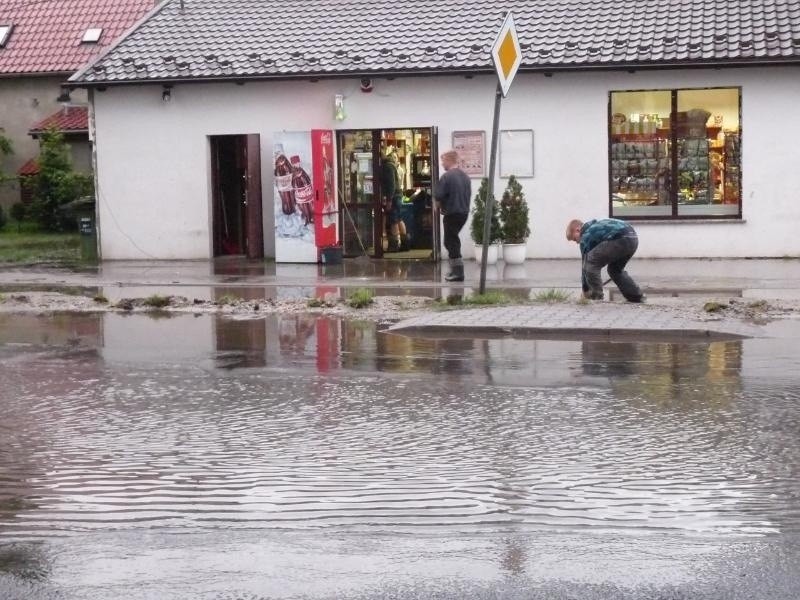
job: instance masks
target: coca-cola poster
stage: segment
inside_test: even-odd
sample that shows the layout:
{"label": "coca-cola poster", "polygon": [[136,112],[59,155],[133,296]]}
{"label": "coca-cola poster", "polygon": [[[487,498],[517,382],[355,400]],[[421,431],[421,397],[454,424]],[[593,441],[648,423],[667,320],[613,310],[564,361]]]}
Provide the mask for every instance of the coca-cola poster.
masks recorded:
{"label": "coca-cola poster", "polygon": [[312,179],[312,145],[310,132],[276,132],[273,138],[273,172],[276,261],[283,262],[317,262],[317,250],[315,240],[314,213],[314,191]]}

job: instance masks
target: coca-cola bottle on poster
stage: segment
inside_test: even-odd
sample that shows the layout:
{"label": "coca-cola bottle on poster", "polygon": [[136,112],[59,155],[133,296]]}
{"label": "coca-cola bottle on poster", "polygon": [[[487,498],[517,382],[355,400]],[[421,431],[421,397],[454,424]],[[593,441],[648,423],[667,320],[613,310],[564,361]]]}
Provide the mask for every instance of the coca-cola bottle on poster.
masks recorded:
{"label": "coca-cola bottle on poster", "polygon": [[281,202],[282,212],[286,215],[292,215],[295,211],[295,199],[294,190],[292,182],[292,167],[284,152],[282,144],[276,144],[274,154],[274,169],[275,183]]}
{"label": "coca-cola bottle on poster", "polygon": [[302,167],[300,157],[296,155],[291,157],[292,175],[292,185],[294,192],[294,197],[305,224],[313,223],[313,188],[311,179],[307,173]]}

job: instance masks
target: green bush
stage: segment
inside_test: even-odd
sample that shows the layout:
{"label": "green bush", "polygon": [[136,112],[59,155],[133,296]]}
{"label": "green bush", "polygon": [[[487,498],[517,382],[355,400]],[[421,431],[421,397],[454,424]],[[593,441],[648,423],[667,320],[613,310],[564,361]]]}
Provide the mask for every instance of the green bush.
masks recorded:
{"label": "green bush", "polygon": [[[486,208],[486,203],[488,196],[488,178],[483,178],[479,190],[474,199],[472,206],[472,219],[470,227],[471,237],[475,244],[483,245],[484,224]],[[497,201],[492,203],[493,208],[490,225],[490,243],[498,242],[502,240],[502,231],[499,216],[499,209]]]}
{"label": "green bush", "polygon": [[6,224],[7,220],[5,212],[2,206],[0,206],[0,229],[4,228]]}
{"label": "green bush", "polygon": [[509,179],[500,203],[500,220],[502,224],[502,239],[504,243],[515,244],[525,243],[530,234],[529,221],[529,209],[521,185],[512,174]]}
{"label": "green bush", "polygon": [[14,153],[12,144],[10,139],[3,135],[4,129],[0,127],[0,183],[15,178],[4,174],[2,167],[3,158]]}
{"label": "green bush", "polygon": [[25,205],[21,202],[17,202],[11,206],[10,211],[10,215],[13,220],[17,223],[17,232],[20,233],[22,228],[22,223],[27,217],[27,209]]}
{"label": "green bush", "polygon": [[30,216],[46,231],[55,231],[70,230],[76,227],[75,218],[64,210],[64,205],[81,197],[94,194],[91,176],[74,171],[69,156],[69,150],[62,134],[52,128],[42,133],[40,144],[40,154],[37,160],[39,168],[38,174],[32,176],[26,184],[30,186],[33,198],[30,208]]}

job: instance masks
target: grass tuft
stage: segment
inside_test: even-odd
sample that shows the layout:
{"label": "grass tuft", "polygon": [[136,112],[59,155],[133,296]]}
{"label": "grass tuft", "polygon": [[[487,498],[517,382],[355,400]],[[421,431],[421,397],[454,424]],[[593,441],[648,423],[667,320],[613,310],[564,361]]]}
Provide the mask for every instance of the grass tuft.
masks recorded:
{"label": "grass tuft", "polygon": [[240,302],[242,298],[234,294],[225,294],[218,299],[216,303],[221,306],[230,305],[234,305]]}
{"label": "grass tuft", "polygon": [[107,297],[106,297],[102,294],[98,294],[93,297],[93,301],[100,304],[107,304],[109,301]]}
{"label": "grass tuft", "polygon": [[364,288],[359,288],[350,295],[347,300],[348,305],[353,308],[363,308],[370,305],[374,302],[374,296],[372,291]]}
{"label": "grass tuft", "polygon": [[170,298],[157,294],[153,294],[143,300],[143,305],[152,308],[162,308],[170,304]]}
{"label": "grass tuft", "polygon": [[491,290],[481,294],[477,294],[463,298],[463,304],[468,305],[502,305],[511,303],[511,298],[506,294],[499,291]]}
{"label": "grass tuft", "polygon": [[724,310],[728,308],[728,306],[714,301],[709,301],[704,304],[703,310],[708,313],[713,313],[718,312]]}
{"label": "grass tuft", "polygon": [[534,296],[533,300],[537,302],[548,303],[561,303],[567,301],[571,297],[569,293],[563,290],[551,288],[549,289],[538,293]]}

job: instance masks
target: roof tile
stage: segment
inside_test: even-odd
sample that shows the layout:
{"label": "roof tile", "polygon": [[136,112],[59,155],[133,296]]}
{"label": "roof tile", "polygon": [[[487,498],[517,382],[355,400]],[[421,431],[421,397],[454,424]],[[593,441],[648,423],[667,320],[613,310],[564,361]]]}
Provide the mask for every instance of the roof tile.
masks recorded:
{"label": "roof tile", "polygon": [[38,122],[31,127],[29,133],[39,133],[51,127],[62,132],[84,132],[88,131],[88,109],[84,106],[68,106]]}
{"label": "roof tile", "polygon": [[[14,28],[5,46],[0,49],[0,75],[73,72],[105,50],[114,40],[138,21],[154,6],[154,0],[69,0],[50,1],[8,0],[0,4],[0,24],[13,24]],[[98,43],[81,43],[81,38],[89,27],[102,28],[103,32]]]}
{"label": "roof tile", "polygon": [[[414,72],[493,71],[488,51],[505,15],[494,0],[331,0],[185,0],[182,4],[174,0],[162,6],[98,63],[72,79],[81,83],[107,83],[150,80],[312,76]],[[674,66],[704,63],[754,64],[762,62],[800,63],[800,48],[788,40],[800,39],[800,0],[629,0],[598,2],[583,0],[509,0],[504,6],[513,11],[523,52],[522,70],[601,66]],[[212,62],[203,58],[213,53]]]}

